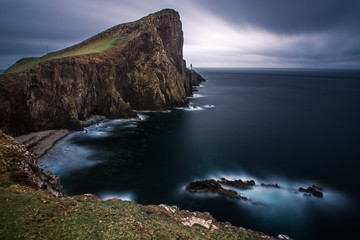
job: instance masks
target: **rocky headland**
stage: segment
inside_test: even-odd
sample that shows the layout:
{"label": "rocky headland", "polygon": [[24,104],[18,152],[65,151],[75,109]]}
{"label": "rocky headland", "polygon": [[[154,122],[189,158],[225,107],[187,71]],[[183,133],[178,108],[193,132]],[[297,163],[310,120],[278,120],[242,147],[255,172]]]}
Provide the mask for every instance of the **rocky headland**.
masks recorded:
{"label": "rocky headland", "polygon": [[[188,70],[182,54],[183,36],[179,14],[175,10],[166,9],[143,18],[135,22],[118,25],[76,45],[38,58],[22,59],[0,75],[0,208],[1,215],[0,230],[0,239],[255,239],[275,239],[265,234],[233,226],[229,223],[218,222],[208,213],[191,212],[166,205],[154,206],[144,206],[136,203],[114,199],[103,201],[90,193],[79,196],[65,197],[58,177],[44,171],[37,164],[37,156],[41,156],[59,140],[66,136],[72,130],[79,130],[84,125],[92,124],[107,118],[137,118],[136,110],[164,110],[171,108],[187,106],[187,98],[203,78],[193,70]],[[225,189],[216,181],[205,182],[206,191],[218,193],[237,199],[245,199],[234,191]],[[252,182],[246,182],[242,184],[251,186]],[[19,136],[17,140],[8,135]],[[223,180],[223,184],[234,184]]]}
{"label": "rocky headland", "polygon": [[133,118],[138,116],[133,110],[164,110],[170,108],[187,106],[187,96],[191,96],[194,86],[204,79],[194,71],[186,68],[186,64],[183,58],[183,33],[179,14],[175,10],[166,9],[143,18],[134,22],[118,25],[73,46],[57,52],[50,53],[42,57],[22,59],[5,71],[0,77],[0,128],[6,133],[16,136],[28,133],[53,129],[81,129],[81,122],[94,115],[100,115],[110,118]]}

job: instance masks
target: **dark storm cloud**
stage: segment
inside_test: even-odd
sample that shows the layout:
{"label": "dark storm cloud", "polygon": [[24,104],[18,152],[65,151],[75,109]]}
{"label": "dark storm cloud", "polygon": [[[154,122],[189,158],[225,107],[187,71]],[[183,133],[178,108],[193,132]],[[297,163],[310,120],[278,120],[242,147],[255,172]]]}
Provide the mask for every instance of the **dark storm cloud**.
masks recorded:
{"label": "dark storm cloud", "polygon": [[7,56],[26,56],[41,55],[46,53],[46,46],[51,50],[56,50],[85,39],[91,36],[101,29],[109,26],[100,21],[91,17],[85,17],[80,8],[73,10],[71,1],[66,0],[59,4],[55,4],[51,1],[40,0],[28,1],[22,0],[16,1],[2,0],[0,3],[0,31],[1,35],[0,42],[0,57]]}
{"label": "dark storm cloud", "polygon": [[254,26],[276,32],[281,34],[304,33],[322,31],[337,28],[345,30],[355,30],[359,31],[360,27],[360,1],[358,0],[292,0],[233,0],[221,1],[221,5],[218,0],[197,0],[201,5],[225,19],[230,23],[236,25],[240,25],[244,24]]}
{"label": "dark storm cloud", "polygon": [[150,13],[165,8],[173,8],[180,12],[182,19],[185,38],[184,55],[187,60],[196,66],[265,67],[360,67],[360,0],[222,0],[184,0],[180,1],[164,0],[149,1],[145,0],[35,0],[0,0],[0,69],[6,68],[22,57],[40,56],[46,53],[46,49],[53,51],[75,44],[119,23],[136,20]]}

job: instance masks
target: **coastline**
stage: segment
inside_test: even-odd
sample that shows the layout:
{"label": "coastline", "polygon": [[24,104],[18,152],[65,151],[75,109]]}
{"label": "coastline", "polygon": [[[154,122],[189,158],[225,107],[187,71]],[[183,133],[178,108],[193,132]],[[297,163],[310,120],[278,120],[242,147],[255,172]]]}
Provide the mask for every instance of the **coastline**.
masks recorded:
{"label": "coastline", "polygon": [[[49,130],[36,132],[33,132],[16,137],[15,138],[18,142],[24,144],[28,151],[35,155],[35,157],[39,159],[45,156],[49,152],[54,149],[57,144],[65,138],[72,133],[77,132],[72,130],[64,129],[53,129]],[[80,121],[81,126],[84,128],[100,123],[108,119],[104,116],[98,115],[94,115],[83,121]]]}
{"label": "coastline", "polygon": [[[15,138],[19,143],[24,144],[28,151],[35,155],[35,157],[39,159],[43,157],[52,150],[56,147],[57,144],[68,136],[76,131],[65,129],[53,129],[49,130],[36,132],[33,132],[16,137]],[[84,128],[92,126],[108,120],[105,116],[98,115],[94,115],[83,121],[80,121],[81,126]],[[172,110],[160,111],[144,111],[133,111],[138,115],[138,119],[142,120],[138,113],[155,112],[169,113]],[[181,108],[175,108],[178,109],[191,109],[191,106]],[[130,120],[134,118],[128,119],[120,119],[123,120]]]}
{"label": "coastline", "polygon": [[29,151],[34,154],[36,158],[40,158],[56,146],[56,144],[67,136],[73,132],[66,129],[61,129],[59,130],[51,130],[36,132],[34,132],[16,137],[15,139],[19,142],[25,145],[25,146],[28,150]]}

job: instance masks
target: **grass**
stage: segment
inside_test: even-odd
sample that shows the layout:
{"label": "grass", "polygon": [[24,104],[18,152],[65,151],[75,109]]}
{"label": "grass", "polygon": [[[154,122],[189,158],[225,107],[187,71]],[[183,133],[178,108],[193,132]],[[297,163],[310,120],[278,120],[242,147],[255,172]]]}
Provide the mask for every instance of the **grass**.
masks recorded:
{"label": "grass", "polygon": [[56,59],[68,58],[69,57],[80,56],[92,54],[104,53],[110,49],[114,48],[121,42],[127,41],[131,39],[131,35],[124,35],[118,37],[108,38],[95,41],[85,45],[79,48],[76,47],[62,50],[57,52],[51,53],[41,57],[24,58],[19,61],[3,73],[4,75],[11,74],[21,73],[25,71],[34,67],[40,63]]}
{"label": "grass", "polygon": [[[207,229],[199,225],[195,225],[192,227],[185,226],[168,214],[161,207],[155,206],[145,206],[132,202],[117,200],[100,201],[93,197],[85,196],[54,198],[31,189],[31,188],[13,184],[10,188],[0,188],[0,239],[240,239],[253,240],[262,239],[261,236],[244,231],[232,226],[226,227],[216,230]],[[156,208],[156,213],[148,210],[150,208]]]}

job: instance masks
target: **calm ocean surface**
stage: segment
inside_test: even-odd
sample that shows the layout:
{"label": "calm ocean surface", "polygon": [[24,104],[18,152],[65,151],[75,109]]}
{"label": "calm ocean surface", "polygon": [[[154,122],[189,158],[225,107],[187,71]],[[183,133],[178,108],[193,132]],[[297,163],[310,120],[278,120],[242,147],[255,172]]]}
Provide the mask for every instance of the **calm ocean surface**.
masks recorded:
{"label": "calm ocean surface", "polygon": [[[42,166],[60,176],[65,192],[69,195],[92,193],[104,199],[116,197],[136,201],[143,204],[160,204],[177,205],[182,209],[210,212],[218,221],[228,221],[235,225],[263,232],[271,235],[286,234],[296,239],[344,239],[355,236],[359,222],[360,183],[359,179],[360,161],[360,71],[340,70],[279,70],[257,69],[197,69],[207,81],[200,86],[197,93],[190,100],[192,108],[187,110],[180,109],[165,113],[141,112],[142,120],[126,121],[115,120],[88,127],[85,131],[72,134],[59,144],[53,154],[42,160]],[[237,191],[242,195],[262,203],[259,207],[243,201],[226,199],[212,195],[193,195],[186,192],[185,187],[190,181],[222,177],[247,180],[253,179],[258,183],[278,183],[282,189],[268,189],[256,186],[251,190]],[[307,187],[314,184],[324,187],[324,198],[306,197],[296,191],[300,187]]]}

